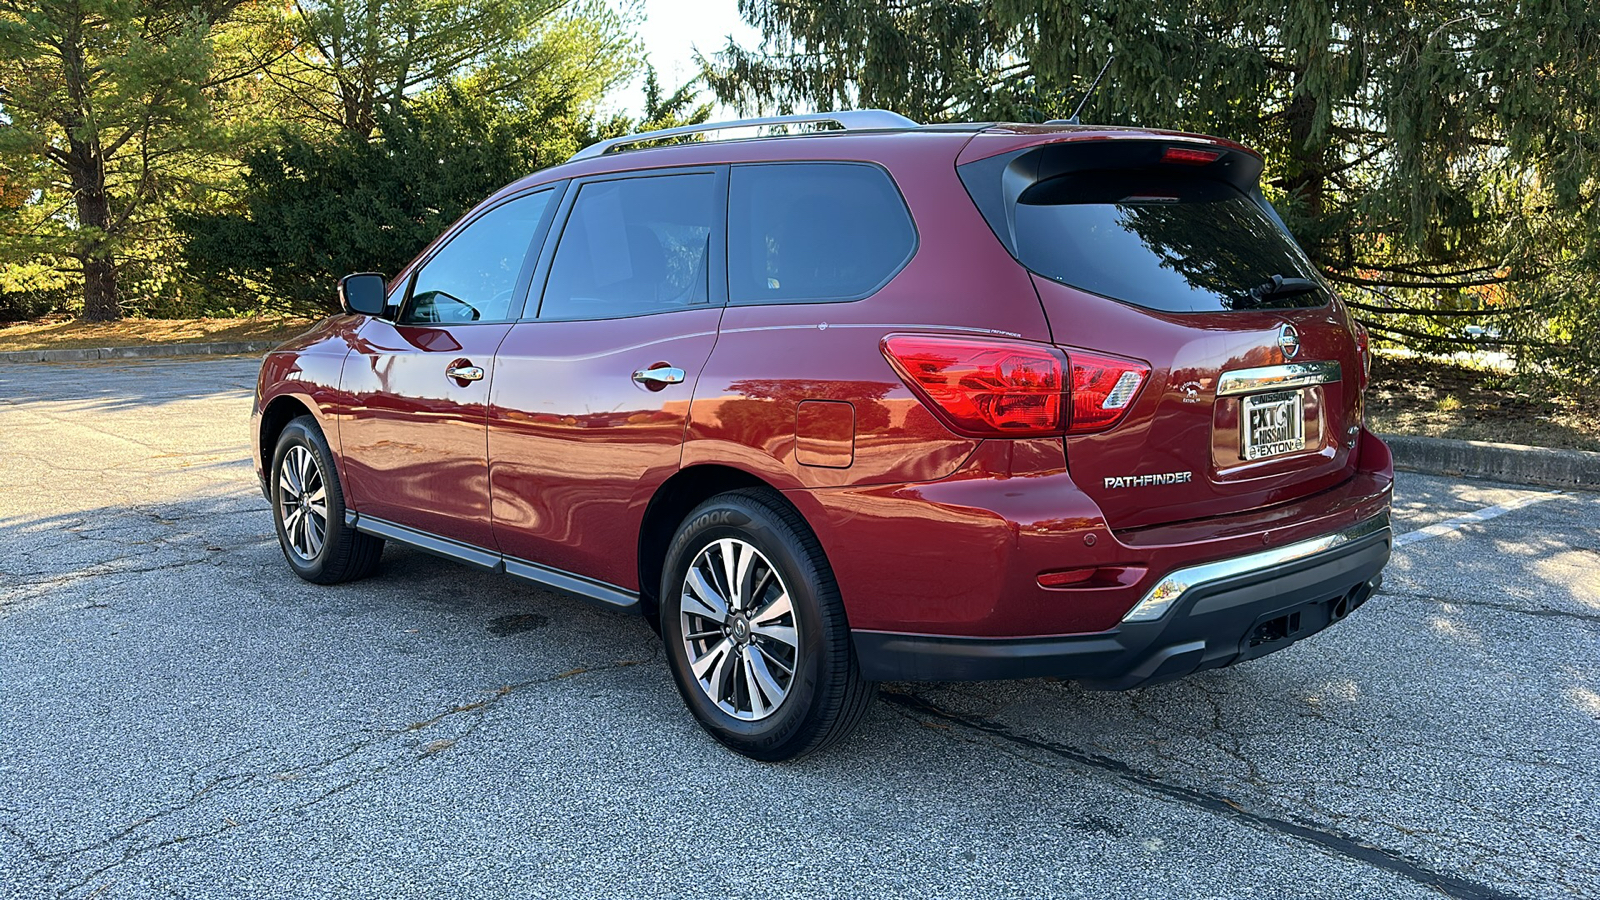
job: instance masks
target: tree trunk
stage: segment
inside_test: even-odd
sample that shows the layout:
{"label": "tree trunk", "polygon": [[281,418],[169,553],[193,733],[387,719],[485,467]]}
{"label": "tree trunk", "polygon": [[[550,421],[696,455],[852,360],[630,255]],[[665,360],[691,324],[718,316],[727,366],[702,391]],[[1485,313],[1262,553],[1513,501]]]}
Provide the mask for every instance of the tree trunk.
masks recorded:
{"label": "tree trunk", "polygon": [[110,257],[87,258],[83,261],[84,283],[84,301],[83,320],[93,322],[106,322],[119,320],[121,314],[117,291],[115,263]]}
{"label": "tree trunk", "polygon": [[84,277],[84,306],[82,316],[85,321],[101,322],[116,321],[121,315],[116,280],[116,269],[110,242],[111,209],[105,186],[104,170],[99,160],[98,145],[71,139],[68,154],[72,161],[71,179],[73,183],[78,222],[82,240],[77,256],[81,264]]}
{"label": "tree trunk", "polygon": [[1313,139],[1315,121],[1318,111],[1318,99],[1302,89],[1296,91],[1287,108],[1287,116],[1289,131],[1289,162],[1286,173],[1285,188],[1290,195],[1295,197],[1303,204],[1306,215],[1319,225],[1314,240],[1307,242],[1306,250],[1316,264],[1323,265],[1325,256],[1320,225],[1325,209],[1326,167],[1325,143]]}
{"label": "tree trunk", "polygon": [[1318,98],[1303,86],[1309,61],[1293,76],[1298,84],[1285,114],[1290,128],[1290,156],[1283,181],[1284,190],[1301,203],[1306,216],[1314,223],[1311,234],[1299,235],[1302,244],[1313,263],[1326,267],[1329,263],[1323,215],[1328,211],[1326,192],[1328,188],[1328,139],[1314,135],[1317,124]]}
{"label": "tree trunk", "polygon": [[110,322],[120,318],[115,262],[112,253],[111,236],[112,214],[106,186],[106,172],[99,132],[87,126],[91,123],[88,79],[82,44],[83,17],[81,13],[71,24],[62,46],[63,74],[68,95],[73,101],[62,122],[67,138],[65,165],[73,191],[78,220],[79,242],[75,256],[82,266],[84,277],[84,304],[82,319],[94,322]]}

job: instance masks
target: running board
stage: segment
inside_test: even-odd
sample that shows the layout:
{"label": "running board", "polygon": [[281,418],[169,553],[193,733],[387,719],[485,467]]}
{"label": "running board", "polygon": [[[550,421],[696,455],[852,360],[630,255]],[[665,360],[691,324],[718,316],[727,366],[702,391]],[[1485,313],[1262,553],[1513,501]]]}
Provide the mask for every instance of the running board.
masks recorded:
{"label": "running board", "polygon": [[586,601],[610,610],[634,613],[641,612],[638,592],[537,563],[513,557],[378,518],[346,510],[345,525],[363,533],[400,543],[439,557],[465,564],[481,571],[509,575],[519,580]]}

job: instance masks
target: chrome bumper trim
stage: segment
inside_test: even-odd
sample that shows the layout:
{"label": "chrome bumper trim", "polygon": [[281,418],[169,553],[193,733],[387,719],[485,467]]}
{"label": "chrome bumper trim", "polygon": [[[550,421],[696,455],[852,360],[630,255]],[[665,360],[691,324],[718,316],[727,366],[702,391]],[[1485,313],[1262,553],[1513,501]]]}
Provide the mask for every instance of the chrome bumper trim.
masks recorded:
{"label": "chrome bumper trim", "polygon": [[1304,362],[1237,370],[1222,373],[1218,378],[1217,396],[1233,396],[1268,390],[1303,387],[1312,385],[1339,382],[1342,378],[1341,364],[1337,361],[1310,361]]}
{"label": "chrome bumper trim", "polygon": [[1122,618],[1122,622],[1147,622],[1159,619],[1190,589],[1296,561],[1390,529],[1389,513],[1385,512],[1337,532],[1250,554],[1175,570],[1160,581]]}

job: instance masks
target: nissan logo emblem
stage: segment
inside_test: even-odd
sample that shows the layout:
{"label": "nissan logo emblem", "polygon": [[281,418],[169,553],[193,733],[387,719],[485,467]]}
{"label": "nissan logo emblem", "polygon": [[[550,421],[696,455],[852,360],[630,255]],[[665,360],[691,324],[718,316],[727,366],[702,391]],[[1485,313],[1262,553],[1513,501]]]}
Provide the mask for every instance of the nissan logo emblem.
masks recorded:
{"label": "nissan logo emblem", "polygon": [[1285,358],[1292,359],[1298,355],[1300,348],[1300,339],[1297,331],[1292,325],[1285,323],[1280,326],[1277,343]]}

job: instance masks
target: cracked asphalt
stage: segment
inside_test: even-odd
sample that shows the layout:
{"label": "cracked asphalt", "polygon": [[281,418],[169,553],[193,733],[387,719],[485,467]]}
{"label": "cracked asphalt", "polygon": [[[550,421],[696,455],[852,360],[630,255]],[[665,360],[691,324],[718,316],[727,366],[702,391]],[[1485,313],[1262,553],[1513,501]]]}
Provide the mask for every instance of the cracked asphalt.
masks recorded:
{"label": "cracked asphalt", "polygon": [[1405,533],[1503,503],[1536,502],[1397,548],[1383,593],[1336,628],[1263,660],[1136,692],[1094,693],[1054,679],[968,685],[887,685],[857,737],[829,753],[778,766],[730,756],[697,728],[675,694],[654,637],[645,624],[391,545],[377,578],[332,589],[300,583],[283,563],[248,460],[247,418],[256,360],[208,359],[117,364],[0,366],[0,891],[6,898],[245,897],[249,898],[887,896],[1535,898],[1600,897],[1600,494],[1560,494],[1475,481],[1401,475],[1396,528]]}

